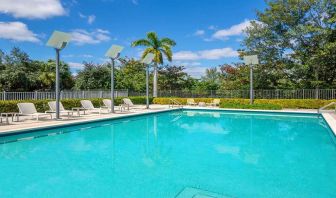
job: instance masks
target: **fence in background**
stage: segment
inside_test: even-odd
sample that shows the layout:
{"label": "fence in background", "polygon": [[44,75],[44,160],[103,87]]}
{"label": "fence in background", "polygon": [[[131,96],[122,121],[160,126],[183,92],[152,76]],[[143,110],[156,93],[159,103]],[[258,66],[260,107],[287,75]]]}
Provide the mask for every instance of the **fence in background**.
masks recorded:
{"label": "fence in background", "polygon": [[[38,91],[32,92],[7,92],[3,91],[5,92],[0,92],[0,100],[30,100],[51,99],[55,99],[55,92],[42,92]],[[111,91],[99,90],[97,91],[61,91],[60,96],[61,99],[66,99],[85,98],[109,98],[111,95]],[[115,97],[128,97],[128,90],[115,90]]]}
{"label": "fence in background", "polygon": [[[301,89],[297,90],[254,90],[254,95],[256,99],[336,99],[336,89]],[[167,97],[198,98],[202,97],[209,98],[249,98],[250,96],[249,90],[210,90],[206,91],[186,90],[166,90],[164,91],[158,91],[158,97]],[[129,92],[129,96],[144,96],[146,93],[136,92]]]}
{"label": "fence in background", "polygon": [[[336,99],[336,89],[301,89],[299,90],[254,90],[254,94],[256,99],[329,99]],[[206,91],[186,90],[167,90],[163,91],[158,91],[158,97],[169,97],[198,98],[202,97],[209,98],[246,98],[246,99],[250,97],[249,90],[210,90]],[[0,92],[0,100],[28,100],[51,99],[55,99],[55,92],[42,92],[37,91],[33,92]],[[111,92],[104,90],[100,90],[96,91],[61,91],[61,99],[84,98],[109,98]],[[141,96],[145,96],[145,92],[136,92],[125,90],[115,90],[115,97]]]}

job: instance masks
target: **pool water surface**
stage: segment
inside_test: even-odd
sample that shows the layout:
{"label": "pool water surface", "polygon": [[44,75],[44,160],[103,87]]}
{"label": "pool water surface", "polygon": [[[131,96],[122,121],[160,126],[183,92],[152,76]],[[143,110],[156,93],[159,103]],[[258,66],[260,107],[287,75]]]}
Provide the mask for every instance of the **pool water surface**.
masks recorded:
{"label": "pool water surface", "polygon": [[175,198],[204,196],[213,197],[336,197],[336,150],[335,137],[323,118],[315,114],[265,113],[248,112],[193,110],[177,110],[167,112],[58,128],[12,136],[0,137],[0,197],[104,197]]}

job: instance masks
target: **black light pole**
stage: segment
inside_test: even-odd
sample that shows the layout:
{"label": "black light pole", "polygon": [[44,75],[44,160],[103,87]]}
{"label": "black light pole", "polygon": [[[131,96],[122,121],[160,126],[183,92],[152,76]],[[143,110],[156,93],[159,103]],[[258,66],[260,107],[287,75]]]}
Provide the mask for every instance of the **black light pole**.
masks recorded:
{"label": "black light pole", "polygon": [[111,56],[112,67],[111,65],[111,113],[114,113],[114,101],[115,97],[114,92],[114,75],[115,59],[117,59],[120,55],[120,54],[119,52],[116,58],[112,58]]}
{"label": "black light pole", "polygon": [[106,53],[105,56],[109,57],[110,58],[112,63],[111,68],[111,113],[114,113],[114,101],[115,97],[114,92],[114,74],[115,60],[119,59],[120,53],[123,49],[123,47],[121,46],[116,45],[112,45]]}
{"label": "black light pole", "polygon": [[253,65],[255,65],[259,63],[258,56],[256,55],[248,55],[250,56],[245,56],[243,57],[244,59],[245,64],[250,66],[250,104],[253,104],[254,99],[253,82]]}
{"label": "black light pole", "polygon": [[149,65],[146,65],[146,109],[149,109]]}
{"label": "black light pole", "polygon": [[47,46],[53,47],[55,49],[56,53],[56,61],[55,59],[56,67],[56,73],[55,86],[56,104],[56,119],[60,119],[60,51],[65,48],[71,37],[70,34],[64,33],[65,32],[54,31],[47,43]]}
{"label": "black light pole", "polygon": [[152,62],[154,58],[154,54],[152,53],[150,53],[146,55],[143,59],[143,60],[140,61],[144,64],[145,64],[146,68],[146,109],[149,109],[149,67]]}
{"label": "black light pole", "polygon": [[251,63],[250,68],[250,104],[253,104],[254,97],[253,86],[253,67]]}
{"label": "black light pole", "polygon": [[55,48],[56,54],[56,81],[55,85],[56,99],[56,119],[60,119],[60,104],[59,106],[60,98],[60,90],[59,81],[60,77],[59,73],[60,69],[59,70],[60,54],[60,49]]}

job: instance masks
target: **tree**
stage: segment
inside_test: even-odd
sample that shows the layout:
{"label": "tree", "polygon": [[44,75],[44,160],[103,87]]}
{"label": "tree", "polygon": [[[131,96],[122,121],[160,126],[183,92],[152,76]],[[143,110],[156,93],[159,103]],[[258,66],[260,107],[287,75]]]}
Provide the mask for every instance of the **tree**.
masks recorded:
{"label": "tree", "polygon": [[241,56],[245,54],[258,54],[261,64],[255,68],[260,78],[262,88],[277,88],[281,87],[294,88],[331,87],[336,84],[335,80],[336,78],[336,32],[335,28],[336,24],[336,1],[332,0],[288,0],[286,1],[280,0],[267,1],[267,8],[263,11],[257,12],[257,21],[252,22],[250,27],[245,30],[247,35],[243,43],[245,50],[241,52]]}
{"label": "tree", "polygon": [[189,89],[193,86],[193,82],[190,81],[190,76],[185,72],[184,71],[185,67],[183,66],[179,66],[173,65],[171,66],[167,65],[164,67],[160,68],[158,72],[159,72],[160,76],[158,85],[160,89],[167,90],[178,90]]}
{"label": "tree", "polygon": [[217,90],[219,88],[220,82],[220,73],[218,72],[216,67],[212,67],[214,68],[210,68],[206,69],[205,75],[201,78],[202,82],[203,82],[202,85],[206,90]]}
{"label": "tree", "polygon": [[144,65],[140,62],[134,59],[124,58],[122,59],[121,60],[121,64],[120,68],[116,71],[116,88],[121,89],[127,89],[131,91],[142,92],[146,91],[146,70],[145,65]]}
{"label": "tree", "polygon": [[2,53],[2,63],[0,75],[0,79],[1,89],[7,91],[28,91],[36,88],[36,83],[35,85],[36,77],[36,72],[38,68],[31,64],[32,62],[29,57],[28,54],[15,47],[11,50],[9,54]]}
{"label": "tree", "polygon": [[[38,79],[40,80],[41,84],[41,88],[44,90],[55,90],[56,72],[55,74],[56,68],[56,64],[54,60],[49,59],[49,60],[45,62],[37,61],[33,61],[39,65],[39,74]],[[62,61],[61,61],[59,67],[60,65],[60,86],[61,90],[65,90],[72,89],[75,83],[73,78],[68,64]]]}
{"label": "tree", "polygon": [[158,35],[154,32],[148,32],[146,38],[137,40],[132,43],[132,47],[141,46],[147,47],[146,48],[142,54],[142,58],[144,58],[147,54],[152,53],[155,55],[154,60],[154,67],[153,88],[153,96],[157,98],[157,82],[158,66],[159,64],[163,65],[163,54],[166,58],[171,63],[173,54],[172,55],[172,50],[171,48],[176,45],[175,41],[171,40],[173,39],[165,38],[159,39]]}
{"label": "tree", "polygon": [[249,87],[249,67],[243,64],[236,64],[234,65],[224,64],[219,66],[220,70],[221,81],[220,90],[231,90],[248,89]]}
{"label": "tree", "polygon": [[[11,91],[25,91],[48,90],[54,90],[55,74],[55,61],[52,60],[44,61],[31,60],[28,54],[24,52],[18,48],[13,48],[8,55],[0,50],[0,90]],[[61,82],[61,89],[71,89],[73,86],[73,79],[69,67],[65,62],[61,62],[60,66]]]}
{"label": "tree", "polygon": [[111,82],[110,69],[108,65],[100,64],[96,64],[92,63],[84,62],[84,69],[78,72],[75,82],[75,89],[80,90],[101,89],[109,89],[111,85],[110,80]]}

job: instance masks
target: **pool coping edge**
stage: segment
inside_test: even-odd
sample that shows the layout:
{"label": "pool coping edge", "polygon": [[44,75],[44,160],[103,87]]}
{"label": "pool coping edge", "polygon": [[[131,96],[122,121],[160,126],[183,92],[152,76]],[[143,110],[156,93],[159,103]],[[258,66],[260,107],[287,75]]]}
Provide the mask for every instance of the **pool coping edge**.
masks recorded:
{"label": "pool coping edge", "polygon": [[148,112],[135,112],[131,114],[122,114],[116,117],[93,118],[86,120],[75,120],[74,122],[66,123],[57,123],[57,121],[56,121],[50,125],[46,126],[37,126],[33,127],[31,126],[19,129],[8,130],[2,131],[0,133],[0,137],[12,135],[27,133],[35,131],[50,129],[58,128],[62,127],[71,126],[96,122],[112,120],[116,120],[131,117],[146,115],[171,111],[181,110],[177,108],[173,108],[175,109],[167,109],[159,110]]}
{"label": "pool coping edge", "polygon": [[330,114],[326,113],[317,113],[301,111],[281,110],[266,110],[244,109],[234,109],[224,108],[216,109],[218,108],[200,107],[184,107],[182,108],[176,108],[164,109],[147,112],[134,112],[131,114],[120,114],[118,117],[90,118],[87,120],[76,120],[72,122],[68,123],[59,123],[55,122],[47,126],[31,126],[19,129],[11,129],[0,132],[0,137],[5,136],[19,134],[23,133],[27,133],[38,130],[50,129],[68,126],[78,125],[100,121],[115,120],[131,117],[137,116],[148,115],[152,114],[172,111],[181,110],[202,110],[225,111],[248,112],[281,113],[288,113],[309,114],[313,114],[320,115],[324,119],[335,136],[336,136],[336,120]]}

